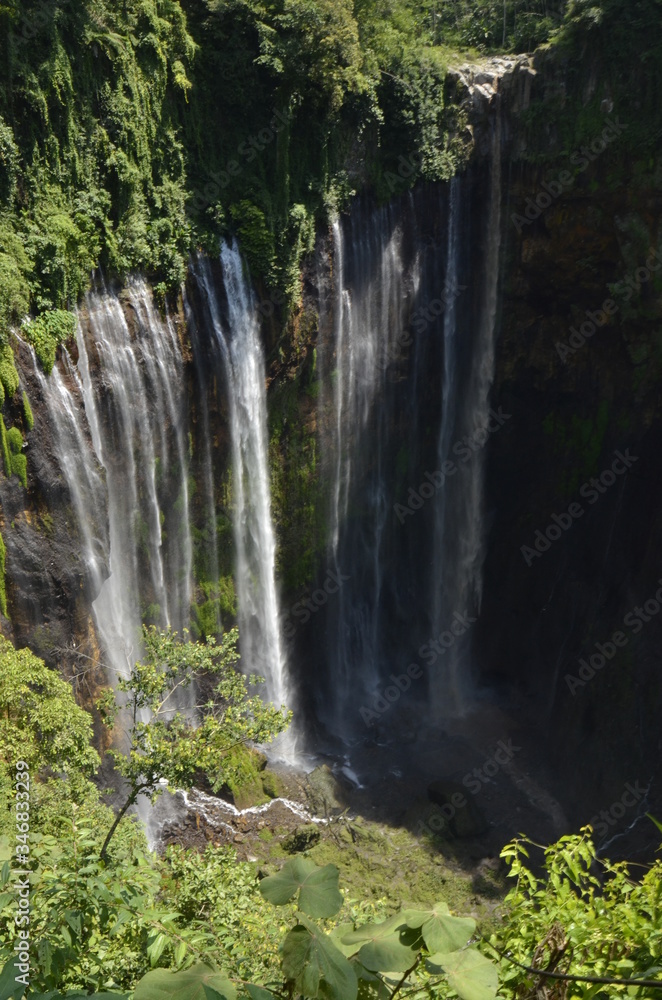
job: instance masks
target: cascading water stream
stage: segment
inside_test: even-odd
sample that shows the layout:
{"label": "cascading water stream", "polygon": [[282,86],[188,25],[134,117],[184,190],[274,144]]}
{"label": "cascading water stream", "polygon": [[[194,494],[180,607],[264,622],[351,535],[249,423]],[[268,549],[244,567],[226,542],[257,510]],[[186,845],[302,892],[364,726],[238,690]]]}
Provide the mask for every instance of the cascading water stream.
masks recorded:
{"label": "cascading water stream", "polygon": [[[88,574],[88,588],[95,596],[92,606],[107,665],[113,675],[125,676],[140,652],[141,624],[145,615],[157,624],[181,629],[188,623],[191,592],[192,547],[189,526],[188,472],[186,448],[186,417],[181,353],[173,325],[156,316],[146,284],[134,281],[128,289],[128,300],[136,318],[136,328],[132,336],[119,298],[106,292],[89,294],[86,304],[88,337],[79,323],[77,335],[78,365],[74,365],[67,351],[48,378],[33,360],[57,443],[57,456],[71,495]],[[96,526],[100,511],[108,510],[108,538],[100,537]]]}
{"label": "cascading water stream", "polygon": [[[338,735],[344,731],[346,719],[345,706],[362,692],[373,693],[380,679],[379,663],[383,653],[381,592],[387,566],[383,543],[389,516],[389,471],[383,455],[388,442],[390,413],[383,403],[387,388],[389,367],[397,353],[397,338],[405,323],[408,299],[418,282],[417,266],[407,270],[403,257],[403,231],[387,208],[378,211],[370,228],[358,225],[347,234],[339,219],[333,221],[333,287],[329,301],[321,300],[322,323],[325,314],[332,316],[332,341],[320,359],[324,377],[333,382],[333,393],[321,396],[321,423],[329,428],[327,447],[331,455],[331,501],[328,560],[339,579],[349,577],[350,583],[340,588],[331,611],[333,638],[328,649],[337,715],[326,720]],[[359,519],[351,508],[358,494],[369,516]],[[369,437],[371,458],[368,471],[361,447]],[[348,264],[354,277],[354,286],[348,282]]]}
{"label": "cascading water stream", "polygon": [[[218,349],[227,392],[232,458],[233,525],[236,556],[236,579],[241,652],[244,669],[265,678],[265,699],[278,707],[291,701],[281,636],[279,608],[275,574],[276,546],[271,514],[265,370],[258,315],[252,292],[244,276],[242,262],[237,246],[222,243],[221,260],[225,298],[224,311],[216,293],[208,261],[200,259],[197,266],[198,282],[205,296]],[[276,750],[286,756],[293,754],[293,739],[280,737]]]}
{"label": "cascading water stream", "polygon": [[483,450],[490,433],[489,395],[493,377],[500,247],[500,130],[496,120],[483,217],[473,211],[474,186],[472,176],[455,178],[446,188],[423,189],[385,208],[374,208],[359,200],[350,214],[332,225],[332,282],[320,279],[321,379],[319,422],[327,454],[330,519],[327,564],[347,580],[325,612],[326,629],[315,648],[324,665],[324,695],[316,697],[316,709],[332,734],[350,741],[369,735],[365,728],[383,715],[392,739],[408,715],[402,709],[385,717],[390,701],[401,699],[396,681],[414,660],[423,679],[411,694],[434,727],[442,718],[464,714],[472,694],[471,629],[480,609],[483,544]]}
{"label": "cascading water stream", "polygon": [[[471,453],[457,476],[447,479],[436,501],[434,530],[433,635],[438,637],[452,627],[453,615],[471,623],[480,611],[484,531],[483,504],[484,447],[489,435],[489,397],[494,371],[494,342],[498,297],[501,205],[500,123],[498,115],[494,125],[487,218],[485,223],[483,278],[468,375],[460,379],[460,339],[464,332],[459,319],[455,294],[459,283],[461,204],[461,179],[451,181],[449,196],[448,249],[446,287],[450,290],[443,325],[444,355],[442,385],[442,412],[438,443],[437,469],[444,469],[444,463],[452,462],[459,446],[467,442]],[[431,700],[440,715],[462,715],[467,709],[472,691],[472,667],[470,657],[470,633],[457,636],[445,652],[444,669],[431,675]]]}

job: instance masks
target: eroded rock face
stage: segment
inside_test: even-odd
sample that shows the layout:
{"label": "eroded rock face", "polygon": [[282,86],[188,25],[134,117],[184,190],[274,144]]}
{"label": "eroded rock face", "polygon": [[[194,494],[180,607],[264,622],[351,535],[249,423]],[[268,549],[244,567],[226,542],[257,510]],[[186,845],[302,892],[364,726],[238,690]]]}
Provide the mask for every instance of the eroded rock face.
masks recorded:
{"label": "eroded rock face", "polygon": [[[513,416],[489,444],[486,501],[489,532],[477,648],[483,681],[499,692],[516,690],[531,699],[524,711],[536,713],[558,778],[557,790],[575,827],[618,798],[626,782],[656,774],[659,757],[659,625],[654,618],[627,626],[627,614],[653,597],[659,587],[662,526],[661,415],[659,401],[662,256],[650,252],[659,247],[662,202],[655,188],[654,171],[636,167],[606,150],[579,171],[557,160],[552,171],[522,165],[511,174],[503,238],[504,254],[500,337],[497,350],[494,402]],[[601,648],[620,630],[624,645]],[[567,167],[570,183],[555,183]]]}
{"label": "eroded rock face", "polygon": [[[20,401],[23,390],[27,393],[34,417],[34,429],[27,433],[28,489],[24,489],[16,477],[0,477],[0,504],[2,511],[2,532],[7,552],[6,565],[7,591],[10,620],[5,620],[3,630],[19,646],[28,645],[50,664],[78,661],[81,656],[97,657],[98,651],[91,614],[91,603],[96,596],[83,557],[83,549],[69,491],[58,461],[52,427],[30,353],[25,345],[17,344],[15,352],[21,378],[21,386],[6,414],[6,422],[21,423]],[[102,546],[107,538],[106,511],[97,510],[95,532]]]}

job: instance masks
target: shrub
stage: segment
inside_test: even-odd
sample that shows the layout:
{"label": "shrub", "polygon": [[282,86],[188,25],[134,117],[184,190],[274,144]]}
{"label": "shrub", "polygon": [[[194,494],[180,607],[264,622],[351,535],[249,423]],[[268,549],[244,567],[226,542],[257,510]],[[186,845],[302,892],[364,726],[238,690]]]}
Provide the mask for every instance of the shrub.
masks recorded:
{"label": "shrub", "polygon": [[73,336],[76,326],[76,317],[66,310],[54,309],[39,316],[24,326],[24,334],[29,343],[34,347],[37,356],[46,374],[50,374],[54,365],[57,345]]}
{"label": "shrub", "polygon": [[3,344],[0,348],[0,382],[3,388],[3,402],[5,394],[10,397],[14,395],[19,385],[19,377],[18,372],[15,366],[13,352],[11,348],[8,344]]}

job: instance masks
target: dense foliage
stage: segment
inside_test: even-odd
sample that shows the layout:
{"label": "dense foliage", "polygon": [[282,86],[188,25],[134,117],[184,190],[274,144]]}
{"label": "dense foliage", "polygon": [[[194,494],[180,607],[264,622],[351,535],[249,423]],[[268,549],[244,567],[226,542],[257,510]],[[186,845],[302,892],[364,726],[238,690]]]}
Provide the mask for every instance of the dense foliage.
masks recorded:
{"label": "dense foliage", "polygon": [[[569,973],[578,979],[572,983],[572,996],[582,1000],[604,993],[605,985],[582,981],[582,977],[601,977],[625,980],[658,979],[662,966],[662,862],[658,861],[641,874],[635,875],[628,864],[598,860],[590,828],[585,828],[580,835],[564,837],[556,844],[543,849],[542,866],[527,860],[531,851],[538,852],[541,848],[524,837],[507,846],[501,854],[510,863],[510,875],[517,881],[505,900],[505,921],[492,939],[501,952],[509,952],[501,964],[501,994],[507,1000],[531,996],[532,991],[543,986],[563,997],[568,984],[549,980],[522,969],[525,965],[562,974]],[[632,987],[611,984],[608,995],[626,995]]]}
{"label": "dense foliage", "polygon": [[368,183],[384,198],[421,178],[448,178],[465,160],[461,123],[444,86],[447,65],[455,50],[529,50],[550,38],[566,45],[580,75],[586,43],[616,88],[632,86],[643,62],[652,96],[659,90],[659,36],[648,28],[660,23],[660,0],[421,0],[127,0],[119,4],[98,0],[3,0],[0,13],[0,339],[27,314],[74,306],[96,266],[121,276],[136,268],[147,272],[163,291],[180,284],[190,249],[200,245],[211,249],[224,226],[236,230],[254,272],[296,299],[300,258],[309,248],[319,215]]}
{"label": "dense foliage", "polygon": [[238,762],[231,750],[248,742],[266,743],[285,730],[291,717],[286,710],[266,704],[258,697],[248,696],[248,678],[236,670],[238,633],[236,628],[224,633],[219,647],[212,636],[205,644],[192,642],[172,631],[145,627],[143,631],[144,656],[133,666],[128,676],[119,680],[115,690],[108,689],[99,703],[104,721],[112,728],[118,720],[122,722],[128,744],[110,752],[118,772],[126,780],[125,800],[102,846],[101,857],[105,859],[110,841],[125,812],[144,794],[154,801],[168,783],[176,788],[190,788],[198,772],[210,775],[215,790],[235,775]]}
{"label": "dense foliage", "polygon": [[[395,997],[493,1000],[497,992],[508,1000],[527,996],[544,981],[535,970],[568,972],[573,978],[573,996],[587,1000],[598,992],[585,978],[597,975],[616,980],[609,994],[628,991],[627,980],[660,977],[662,863],[658,862],[635,879],[627,865],[598,862],[588,829],[545,850],[543,866],[526,867],[531,843],[520,839],[503,850],[515,884],[503,904],[503,918],[487,939],[478,934],[474,920],[451,913],[443,900],[431,905],[406,901],[392,914],[381,900],[371,904],[351,899],[338,888],[338,870],[332,863],[319,867],[302,853],[259,881],[255,865],[238,861],[233,848],[209,845],[203,854],[171,846],[161,858],[148,851],[144,834],[134,819],[122,818],[102,860],[104,842],[116,821],[90,777],[100,762],[90,743],[92,717],[75,703],[69,685],[27,650],[17,651],[3,638],[0,655],[0,1000],[22,997],[24,989],[13,977],[18,887],[29,878],[31,997],[134,996],[134,1000],[296,997],[341,1000]],[[176,743],[170,741],[162,710],[189,670],[202,683],[206,674],[222,684],[207,704],[216,724],[208,734],[211,758],[232,733],[242,740],[251,726],[275,727],[273,718],[246,696],[243,678],[233,670],[233,639],[225,649],[179,641],[171,632],[146,631],[146,656],[124,685],[137,719],[142,709],[157,707],[154,721],[136,726],[133,752],[118,763],[132,789],[150,775],[152,793],[160,775],[187,782],[195,758],[208,767],[205,743],[172,714]],[[16,773],[30,789],[29,832],[23,832],[27,810],[16,789]],[[213,767],[227,767],[222,752]]]}

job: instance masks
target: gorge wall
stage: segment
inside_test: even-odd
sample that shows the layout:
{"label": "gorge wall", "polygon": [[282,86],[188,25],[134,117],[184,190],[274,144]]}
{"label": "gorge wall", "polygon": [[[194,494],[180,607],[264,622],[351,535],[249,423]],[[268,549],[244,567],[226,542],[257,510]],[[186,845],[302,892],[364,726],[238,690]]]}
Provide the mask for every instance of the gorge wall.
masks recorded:
{"label": "gorge wall", "polygon": [[[396,743],[409,730],[433,731],[478,693],[534,727],[554,768],[553,789],[575,826],[618,797],[626,782],[649,784],[659,752],[658,612],[623,620],[655,597],[662,573],[656,553],[662,540],[659,397],[662,272],[650,250],[660,251],[660,159],[627,157],[630,123],[615,116],[589,65],[578,82],[544,55],[453,71],[446,82],[465,114],[475,154],[466,172],[446,184],[424,184],[382,205],[365,192],[320,233],[303,267],[301,304],[285,324],[268,290],[259,286],[250,314],[259,317],[268,378],[268,445],[283,649],[304,731],[327,749],[377,739]],[[16,346],[21,378],[35,414],[35,429],[27,433],[28,489],[14,477],[0,479],[9,617],[2,629],[46,659],[81,676],[80,696],[88,701],[103,679],[103,626],[91,607],[110,579],[110,535],[126,533],[132,516],[120,506],[134,490],[133,567],[132,621],[182,626],[189,616],[195,635],[211,635],[237,618],[237,484],[233,480],[233,401],[210,316],[210,293],[220,297],[220,324],[232,322],[226,288],[228,262],[192,266],[183,299],[159,317],[147,291],[111,297],[115,329],[124,330],[135,364],[113,382],[111,361],[102,362],[94,298],[80,312],[81,341],[91,347],[89,386],[110,403],[130,384],[131,427],[118,424],[102,405],[97,430],[115,449],[104,470],[90,460],[95,428],[80,418],[85,404],[81,348],[69,343],[48,383],[61,379],[81,436],[72,443],[88,456],[66,468],[46,385],[26,344]],[[564,87],[580,107],[598,108],[574,146],[545,115]],[[384,720],[360,715],[413,662],[423,678]],[[93,520],[89,539],[76,512],[76,488],[86,489]],[[431,655],[430,641],[449,629],[462,619],[445,659]],[[7,406],[12,424],[23,422],[19,396]],[[590,668],[597,642],[606,649],[603,666]],[[111,490],[122,483],[113,529]],[[168,612],[164,579],[179,593]],[[170,375],[152,368],[163,357],[172,362]],[[626,642],[605,647],[619,630]],[[597,487],[583,485],[610,469]]]}

